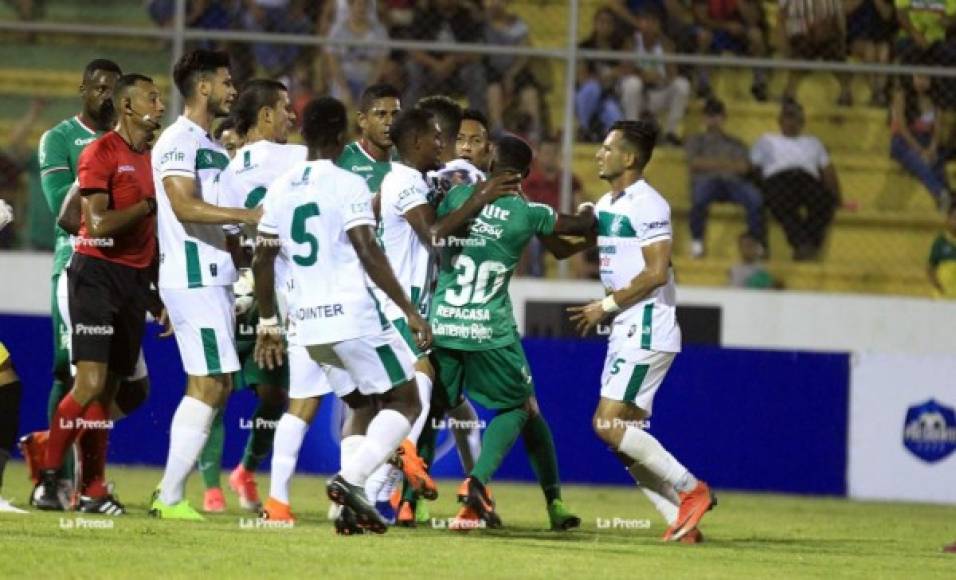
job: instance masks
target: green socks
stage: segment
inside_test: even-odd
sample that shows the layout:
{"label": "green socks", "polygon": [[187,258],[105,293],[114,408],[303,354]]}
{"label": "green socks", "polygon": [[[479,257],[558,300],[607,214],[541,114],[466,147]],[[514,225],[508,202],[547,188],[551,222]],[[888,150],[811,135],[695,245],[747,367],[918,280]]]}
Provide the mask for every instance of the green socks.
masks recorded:
{"label": "green socks", "polygon": [[205,445],[200,455],[197,465],[203,480],[206,489],[220,488],[220,477],[224,440],[223,409],[218,409],[210,428],[210,432]]}
{"label": "green socks", "polygon": [[549,506],[556,499],[561,499],[560,480],[555,446],[550,429],[543,416],[539,413],[527,421],[522,432],[529,461],[545,496],[546,502]]}
{"label": "green socks", "polygon": [[521,408],[514,408],[509,410],[501,411],[488,425],[483,436],[481,453],[475,465],[470,474],[484,485],[488,483],[501,464],[504,458],[513,446],[528,420],[528,412]]}
{"label": "green socks", "polygon": [[275,433],[275,427],[285,410],[285,404],[273,405],[260,400],[250,421],[252,427],[241,463],[247,471],[255,471],[259,465],[272,451]]}
{"label": "green socks", "polygon": [[[53,417],[60,402],[71,389],[71,385],[55,378],[53,382],[48,401],[48,423],[52,425]],[[63,461],[57,473],[57,480],[68,480],[71,482],[75,481],[75,454],[71,446],[63,456]]]}

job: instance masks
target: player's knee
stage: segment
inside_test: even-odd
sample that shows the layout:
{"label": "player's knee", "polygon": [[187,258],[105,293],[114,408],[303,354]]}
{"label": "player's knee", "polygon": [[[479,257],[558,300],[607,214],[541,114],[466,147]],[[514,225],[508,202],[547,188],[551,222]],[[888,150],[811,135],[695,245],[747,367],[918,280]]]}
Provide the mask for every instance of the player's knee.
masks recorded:
{"label": "player's knee", "polygon": [[148,377],[133,381],[126,381],[122,382],[114,398],[116,406],[123,416],[127,416],[140,407],[148,398],[150,387]]}

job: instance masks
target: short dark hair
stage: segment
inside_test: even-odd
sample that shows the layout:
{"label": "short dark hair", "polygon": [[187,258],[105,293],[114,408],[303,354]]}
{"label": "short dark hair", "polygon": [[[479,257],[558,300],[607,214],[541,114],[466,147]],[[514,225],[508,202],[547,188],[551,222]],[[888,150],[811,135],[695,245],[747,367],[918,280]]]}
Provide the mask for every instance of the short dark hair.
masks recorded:
{"label": "short dark hair", "polygon": [[[466,120],[474,121],[480,124],[485,130],[485,131],[490,133],[490,125],[487,116],[479,110],[468,108],[463,111],[461,120],[462,122]],[[459,124],[459,130],[460,128],[460,122]]]}
{"label": "short dark hair", "polygon": [[174,66],[173,75],[175,85],[183,97],[190,98],[194,93],[197,82],[201,75],[213,73],[220,68],[230,68],[230,58],[227,52],[202,49],[198,49],[183,55]]}
{"label": "short dark hair", "polygon": [[332,97],[324,96],[310,101],[304,109],[302,119],[302,136],[307,146],[312,150],[335,145],[347,129],[347,114],[346,109],[342,102]]}
{"label": "short dark hair", "polygon": [[153,79],[144,75],[136,73],[129,73],[119,77],[114,87],[113,94],[114,101],[123,98],[128,93],[129,89],[136,85],[136,83],[141,82],[154,83]]}
{"label": "short dark hair", "polygon": [[213,135],[216,140],[220,140],[224,132],[236,129],[236,123],[233,117],[229,116],[222,119],[214,130]]}
{"label": "short dark hair", "polygon": [[643,119],[641,120],[628,120],[618,121],[612,125],[610,131],[620,131],[626,143],[638,152],[638,168],[643,169],[650,160],[660,132],[659,124],[654,119]]}
{"label": "short dark hair", "polygon": [[99,71],[112,72],[118,75],[122,75],[122,71],[118,64],[111,60],[105,59],[94,59],[85,66],[83,74],[83,81],[85,82],[90,80],[98,70]]}
{"label": "short dark hair", "polygon": [[244,135],[256,124],[259,111],[264,107],[274,107],[280,97],[280,93],[288,91],[287,87],[281,82],[269,79],[254,79],[247,82],[240,93],[232,109],[232,116],[235,121],[235,127],[238,135]]}
{"label": "short dark hair", "polygon": [[446,140],[450,134],[453,140],[457,135],[459,130],[463,112],[461,106],[451,98],[443,95],[435,95],[421,98],[416,105],[416,108],[432,113],[438,123],[443,135]]}
{"label": "short dark hair", "polygon": [[377,83],[369,86],[364,90],[360,98],[359,109],[363,113],[369,111],[376,100],[384,98],[390,98],[401,99],[401,93],[397,88],[390,84],[386,83]]}
{"label": "short dark hair", "polygon": [[425,133],[436,121],[436,117],[429,111],[422,109],[410,109],[399,114],[391,126],[389,133],[390,139],[401,152],[409,137]]}
{"label": "short dark hair", "polygon": [[495,145],[495,171],[508,170],[513,170],[525,177],[529,171],[533,158],[533,152],[531,146],[524,140],[514,135],[506,134],[496,140]]}

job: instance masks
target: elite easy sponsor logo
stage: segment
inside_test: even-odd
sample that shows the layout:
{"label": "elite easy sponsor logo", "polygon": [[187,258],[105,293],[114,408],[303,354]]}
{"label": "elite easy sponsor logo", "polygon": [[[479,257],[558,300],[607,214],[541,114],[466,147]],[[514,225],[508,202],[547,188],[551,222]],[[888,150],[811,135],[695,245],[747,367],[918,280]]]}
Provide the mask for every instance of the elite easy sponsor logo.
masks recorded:
{"label": "elite easy sponsor logo", "polygon": [[956,411],[951,407],[945,406],[932,399],[910,407],[907,412],[904,425],[903,442],[905,447],[916,456],[928,463],[932,463],[943,460],[956,449]]}

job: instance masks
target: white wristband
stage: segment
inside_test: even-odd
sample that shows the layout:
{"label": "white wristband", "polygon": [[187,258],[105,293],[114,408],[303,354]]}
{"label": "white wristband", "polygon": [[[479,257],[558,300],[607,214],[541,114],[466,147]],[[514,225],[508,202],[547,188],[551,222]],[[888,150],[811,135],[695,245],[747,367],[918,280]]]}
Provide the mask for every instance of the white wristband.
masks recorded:
{"label": "white wristband", "polygon": [[272,327],[280,325],[279,324],[278,316],[274,315],[272,317],[266,318],[260,318],[258,322],[259,326]]}
{"label": "white wristband", "polygon": [[614,299],[613,294],[608,294],[601,302],[602,310],[607,313],[614,313],[620,310],[620,308]]}

